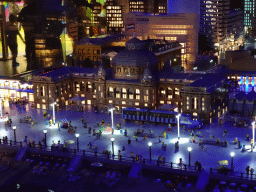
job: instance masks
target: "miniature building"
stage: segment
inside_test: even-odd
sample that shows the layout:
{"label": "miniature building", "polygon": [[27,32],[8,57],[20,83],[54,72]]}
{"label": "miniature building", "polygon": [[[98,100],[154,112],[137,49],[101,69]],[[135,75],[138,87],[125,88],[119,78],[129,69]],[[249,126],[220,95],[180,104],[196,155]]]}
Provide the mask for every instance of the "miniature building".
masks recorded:
{"label": "miniature building", "polygon": [[[210,122],[210,113],[220,105],[213,107],[216,102],[212,101],[219,98],[222,103],[226,94],[216,94],[216,90],[224,84],[225,77],[218,78],[212,74],[201,74],[175,73],[169,62],[165,64],[162,70],[158,70],[158,60],[156,55],[145,47],[146,43],[134,37],[126,43],[126,47],[124,51],[119,52],[113,59],[112,68],[107,68],[102,64],[97,68],[64,67],[59,69],[47,72],[33,77],[32,81],[34,86],[34,101],[37,108],[49,109],[52,102],[57,101],[57,109],[66,109],[76,105],[80,107],[92,106],[100,110],[107,108],[112,105],[118,110],[126,107],[149,108],[154,108],[164,104],[175,104],[180,112],[184,112],[194,114],[195,112],[207,122]],[[206,94],[204,102],[197,102],[197,107],[192,107],[195,104],[190,103],[191,107],[188,108],[187,99],[192,100],[201,97]],[[77,95],[85,98],[84,101],[76,102],[69,100]],[[194,87],[199,87],[197,91],[193,91]],[[204,106],[206,110],[202,110]],[[224,113],[222,110],[220,113]]]}

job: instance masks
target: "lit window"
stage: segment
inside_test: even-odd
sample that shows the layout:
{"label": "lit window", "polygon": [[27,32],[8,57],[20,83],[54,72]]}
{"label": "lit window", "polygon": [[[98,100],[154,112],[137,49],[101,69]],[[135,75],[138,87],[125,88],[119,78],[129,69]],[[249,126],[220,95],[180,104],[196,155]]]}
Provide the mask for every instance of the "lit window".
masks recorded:
{"label": "lit window", "polygon": [[122,101],[122,104],[125,105],[127,103],[124,101]]}
{"label": "lit window", "polygon": [[161,94],[165,94],[165,90],[161,90]]}
{"label": "lit window", "polygon": [[139,106],[139,103],[137,102],[135,102],[135,106]]}
{"label": "lit window", "polygon": [[140,90],[138,89],[136,89],[136,94],[140,94]]}
{"label": "lit window", "polygon": [[120,93],[116,93],[116,98],[120,98]]}
{"label": "lit window", "polygon": [[140,99],[140,95],[136,95],[136,100],[139,100]]}
{"label": "lit window", "polygon": [[127,98],[127,94],[122,94],[122,98],[126,99]]}
{"label": "lit window", "polygon": [[109,92],[113,92],[113,87],[109,87]]}
{"label": "lit window", "polygon": [[109,103],[113,103],[113,101],[111,100],[109,100]]}
{"label": "lit window", "polygon": [[148,107],[148,104],[146,103],[143,105],[146,107]]}
{"label": "lit window", "polygon": [[134,98],[133,94],[130,94],[129,97],[129,99],[134,99]]}
{"label": "lit window", "polygon": [[160,101],[160,104],[164,104],[164,101]]}
{"label": "lit window", "polygon": [[125,93],[126,93],[126,88],[122,88],[122,92]]}
{"label": "lit window", "polygon": [[148,96],[144,96],[144,102],[148,102]]}

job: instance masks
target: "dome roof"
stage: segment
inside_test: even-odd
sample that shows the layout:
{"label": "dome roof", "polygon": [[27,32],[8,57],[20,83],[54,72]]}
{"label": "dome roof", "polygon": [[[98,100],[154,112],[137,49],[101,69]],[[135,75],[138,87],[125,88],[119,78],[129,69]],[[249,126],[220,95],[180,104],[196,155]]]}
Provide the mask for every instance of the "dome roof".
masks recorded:
{"label": "dome roof", "polygon": [[129,51],[125,50],[117,54],[113,59],[113,64],[117,66],[118,65],[138,66],[140,66],[146,67],[148,62],[148,66],[151,68],[157,68],[158,62],[157,56],[152,52],[147,50],[137,50]]}
{"label": "dome roof", "polygon": [[144,42],[135,37],[133,37],[133,38],[126,42],[126,44],[139,44]]}

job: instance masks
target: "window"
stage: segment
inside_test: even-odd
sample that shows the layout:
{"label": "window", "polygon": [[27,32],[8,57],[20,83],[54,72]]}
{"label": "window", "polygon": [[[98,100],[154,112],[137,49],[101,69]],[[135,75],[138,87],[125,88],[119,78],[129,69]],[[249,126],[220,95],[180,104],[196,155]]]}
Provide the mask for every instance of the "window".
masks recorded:
{"label": "window", "polygon": [[125,93],[123,93],[122,96],[122,98],[126,99],[127,98],[127,94]]}
{"label": "window", "polygon": [[127,103],[124,101],[122,101],[122,104],[125,105]]}
{"label": "window", "polygon": [[205,109],[205,99],[203,97],[201,101],[202,103],[202,111],[206,110]]}
{"label": "window", "polygon": [[134,95],[133,94],[129,94],[129,99],[134,99]]}
{"label": "window", "polygon": [[109,87],[109,92],[113,92],[113,87]]}
{"label": "window", "polygon": [[122,88],[122,92],[125,93],[127,92],[126,88]]}
{"label": "window", "polygon": [[139,106],[139,103],[137,102],[135,102],[135,106]]}
{"label": "window", "polygon": [[148,104],[146,103],[143,105],[146,107],[148,107]]}
{"label": "window", "polygon": [[148,102],[148,96],[144,96],[144,102]]}
{"label": "window", "polygon": [[136,100],[139,100],[140,99],[140,95],[136,95]]}
{"label": "window", "polygon": [[148,95],[149,94],[149,90],[145,90],[145,95]]}
{"label": "window", "polygon": [[120,98],[120,93],[116,93],[116,98]]}
{"label": "window", "polygon": [[160,104],[164,104],[164,101],[160,101]]}
{"label": "window", "polygon": [[113,103],[113,101],[111,100],[109,100],[109,103]]}
{"label": "window", "polygon": [[138,89],[136,89],[136,94],[140,94],[140,90]]}
{"label": "window", "polygon": [[98,89],[98,91],[101,91],[101,86],[99,86]]}

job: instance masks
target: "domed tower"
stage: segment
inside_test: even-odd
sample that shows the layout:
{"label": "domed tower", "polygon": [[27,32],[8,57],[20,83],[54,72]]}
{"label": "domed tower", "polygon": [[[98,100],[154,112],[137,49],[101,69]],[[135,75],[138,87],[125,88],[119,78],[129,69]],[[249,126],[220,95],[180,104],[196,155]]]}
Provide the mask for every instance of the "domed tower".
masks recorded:
{"label": "domed tower", "polygon": [[148,84],[156,83],[155,82],[155,77],[152,72],[150,68],[148,66],[144,71],[144,72],[141,78],[141,83]]}
{"label": "domed tower", "polygon": [[112,61],[113,62],[114,76],[117,79],[141,79],[142,74],[143,76],[144,71],[147,67],[147,65],[150,70],[157,70],[158,60],[155,54],[145,48],[145,43],[137,38],[135,37],[134,37],[127,42],[126,43],[126,49],[115,56]]}

